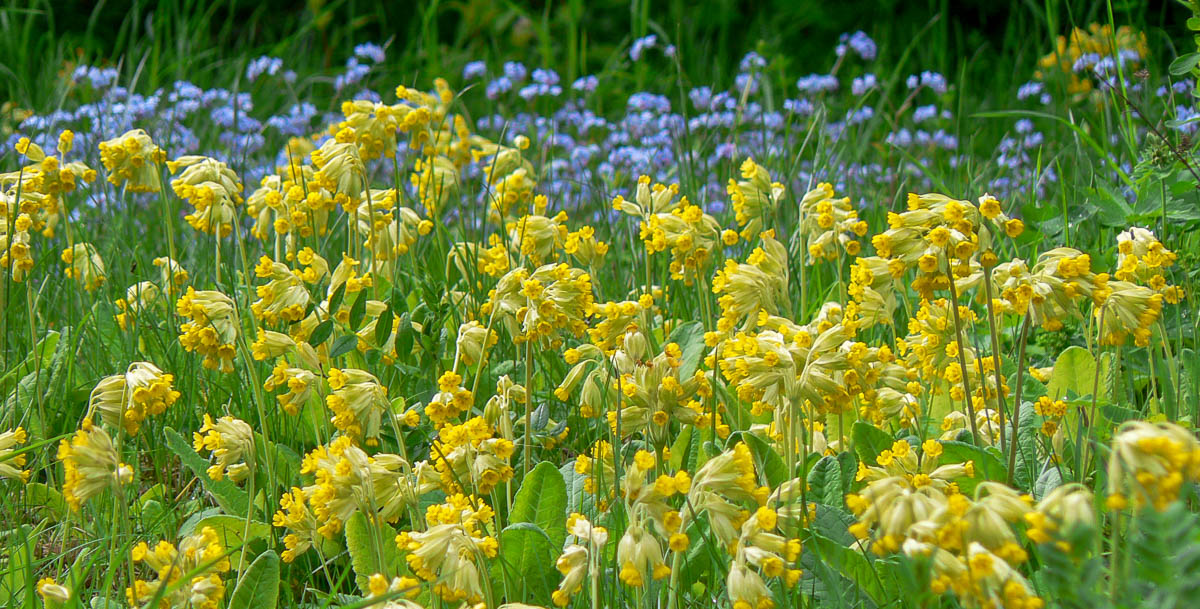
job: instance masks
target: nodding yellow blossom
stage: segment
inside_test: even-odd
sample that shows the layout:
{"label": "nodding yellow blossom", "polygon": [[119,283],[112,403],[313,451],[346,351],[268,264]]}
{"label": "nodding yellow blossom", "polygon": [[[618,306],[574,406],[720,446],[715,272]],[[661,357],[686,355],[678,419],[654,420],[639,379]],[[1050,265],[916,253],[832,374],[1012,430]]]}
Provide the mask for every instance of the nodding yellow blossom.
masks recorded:
{"label": "nodding yellow blossom", "polygon": [[265,284],[257,286],[256,291],[258,298],[250,307],[255,316],[268,324],[275,324],[282,321],[297,322],[304,318],[311,298],[308,290],[300,273],[295,272],[285,264],[273,261],[269,256],[263,255],[254,269],[257,277],[268,280]]}
{"label": "nodding yellow blossom", "polygon": [[436,215],[450,204],[459,201],[461,197],[460,178],[457,165],[444,155],[430,158],[418,159],[410,176],[410,182],[416,190],[418,200],[430,216]]}
{"label": "nodding yellow blossom", "polygon": [[[373,598],[388,596],[387,600],[380,599],[377,603],[373,601],[372,605],[381,609],[423,609],[423,607],[409,599],[416,597],[421,592],[419,579],[409,576],[401,576],[393,577],[390,581],[381,573],[377,573],[370,576],[368,582],[369,598]],[[400,598],[402,595],[409,598]]]}
{"label": "nodding yellow blossom", "polygon": [[136,435],[147,417],[161,414],[178,400],[182,394],[173,388],[174,377],[148,362],[135,362],[129,366],[125,373],[104,377],[93,389],[89,398],[89,416],[98,413],[105,424],[115,427],[123,427],[126,434]]}
{"label": "nodding yellow blossom", "polygon": [[126,588],[126,600],[133,605],[139,605],[158,598],[160,607],[191,607],[215,609],[221,606],[226,592],[223,576],[231,567],[228,550],[222,545],[221,538],[215,529],[206,526],[198,532],[183,538],[177,546],[165,540],[151,546],[143,541],[131,549],[131,558],[134,563],[143,563],[156,577],[152,580],[137,579],[131,587]]}
{"label": "nodding yellow blossom", "polygon": [[852,257],[857,256],[862,250],[862,239],[867,233],[867,223],[859,219],[856,211],[852,206],[849,197],[835,198],[833,187],[828,183],[822,183],[805,194],[800,203],[801,215],[800,233],[806,240],[807,264],[811,265],[823,260],[834,260],[843,253]]}
{"label": "nodding yellow blossom", "polygon": [[331,392],[326,398],[326,405],[334,414],[332,421],[335,427],[345,433],[356,442],[364,442],[369,446],[377,445],[385,413],[390,413],[390,404],[387,399],[386,390],[378,381],[376,377],[362,370],[332,368],[329,372],[328,382]]}
{"label": "nodding yellow blossom", "polygon": [[762,166],[757,164],[753,159],[747,157],[740,167],[741,181],[730,178],[726,190],[731,200],[737,222],[742,228],[741,237],[748,240],[763,230],[765,218],[772,215],[785,195],[786,189],[780,182],[773,182],[770,173]]}
{"label": "nodding yellow blossom", "polygon": [[96,249],[90,243],[82,242],[63,250],[61,254],[61,259],[67,266],[64,272],[69,277],[81,283],[86,291],[92,292],[105,282],[107,277],[104,263]]}
{"label": "nodding yellow blossom", "polygon": [[318,376],[308,369],[288,366],[287,362],[281,361],[276,365],[271,374],[264,383],[264,390],[273,391],[279,388],[286,388],[288,392],[275,396],[283,410],[293,416],[299,414],[312,397],[318,395]]}
{"label": "nodding yellow blossom", "polygon": [[47,609],[56,609],[63,606],[71,600],[71,591],[67,588],[59,584],[52,578],[47,577],[37,581],[37,591],[43,600]]}
{"label": "nodding yellow blossom", "polygon": [[1000,293],[994,302],[999,311],[1019,315],[1030,314],[1034,322],[1051,331],[1063,328],[1063,319],[1082,317],[1079,306],[1081,302],[1103,303],[1111,292],[1108,273],[1094,273],[1090,256],[1072,248],[1059,247],[1041,254],[1033,268],[1029,269],[1024,260],[1017,259],[995,266],[993,279]]}
{"label": "nodding yellow blossom", "polygon": [[1096,522],[1095,511],[1095,499],[1090,489],[1080,483],[1070,483],[1057,487],[1040,500],[1033,511],[1026,514],[1025,519],[1028,525],[1025,536],[1031,541],[1038,544],[1053,543],[1056,549],[1068,552],[1073,550],[1072,541],[1087,538],[1095,532]]}
{"label": "nodding yellow blossom", "polygon": [[157,192],[161,187],[161,170],[160,165],[166,161],[166,153],[154,143],[146,132],[140,129],[134,129],[118,137],[99,143],[102,164],[108,174],[108,181],[118,187],[123,187],[132,192]]}
{"label": "nodding yellow blossom", "polygon": [[643,523],[639,522],[636,512],[631,515],[630,521],[617,545],[616,561],[620,568],[619,575],[621,582],[631,587],[644,587],[653,580],[660,580],[670,575],[671,569],[665,564],[662,546],[657,535],[646,529]]}
{"label": "nodding yellow blossom", "polygon": [[179,315],[189,320],[181,325],[180,344],[189,352],[195,351],[204,357],[203,367],[214,370],[220,368],[222,372],[230,373],[234,372],[233,361],[236,351],[233,343],[237,340],[239,324],[235,305],[229,297],[219,292],[209,290],[197,291],[190,287],[187,291],[176,303],[176,309]]}
{"label": "nodding yellow blossom", "polygon": [[150,281],[142,281],[128,287],[124,298],[117,299],[115,303],[121,312],[114,316],[122,330],[128,330],[130,322],[142,317],[151,308],[162,302],[162,293],[157,285]]}
{"label": "nodding yellow blossom", "polygon": [[474,365],[482,360],[486,352],[498,343],[498,336],[496,332],[489,329],[478,322],[471,320],[460,325],[455,343],[456,349],[459,356],[466,365]]}
{"label": "nodding yellow blossom", "polygon": [[770,236],[764,235],[760,247],[755,248],[744,263],[726,259],[724,268],[716,272],[712,280],[712,292],[719,295],[718,300],[722,315],[717,327],[718,331],[728,332],[737,326],[749,330],[761,310],[771,315],[777,315],[790,309],[788,290],[787,252],[783,245]]}
{"label": "nodding yellow blossom", "polygon": [[527,258],[536,266],[557,258],[558,251],[563,249],[569,232],[565,224],[567,217],[565,212],[561,212],[552,218],[540,215],[525,215],[515,222],[510,222],[506,227],[509,234],[509,241],[515,253]]}
{"label": "nodding yellow blossom", "polygon": [[242,183],[236,174],[224,163],[213,158],[193,155],[181,157],[167,163],[171,174],[178,173],[182,167],[182,173],[170,183],[176,195],[192,204],[195,211],[185,216],[185,220],[195,229],[202,232],[227,236],[232,232],[233,224],[237,217],[236,207],[242,204]]}
{"label": "nodding yellow blossom", "polygon": [[1200,481],[1200,443],[1191,432],[1173,423],[1161,422],[1129,421],[1119,428],[1112,441],[1112,453],[1108,462],[1108,506],[1112,509],[1124,509],[1132,502],[1134,508],[1150,507],[1161,512],[1178,499],[1184,485]]}
{"label": "nodding yellow blossom", "polygon": [[430,505],[426,513],[427,528],[423,531],[403,531],[394,540],[404,554],[407,565],[418,578],[433,585],[433,593],[447,602],[465,601],[472,604],[481,602],[484,594],[484,581],[488,574],[480,571],[479,566],[485,559],[497,557],[499,547],[497,540],[483,532],[483,526],[490,526],[494,515],[490,507],[477,497],[458,495],[449,496],[446,503]]}
{"label": "nodding yellow blossom", "polygon": [[503,324],[517,343],[532,341],[541,344],[548,342],[555,349],[561,341],[560,334],[564,331],[579,337],[588,329],[585,319],[595,305],[590,274],[564,263],[541,266],[531,273],[526,268],[517,268],[502,277],[490,295],[490,314],[500,316],[496,319]]}
{"label": "nodding yellow blossom", "polygon": [[478,495],[486,495],[500,483],[511,480],[514,472],[509,463],[515,448],[511,440],[494,437],[496,430],[481,417],[474,417],[460,425],[446,424],[441,427],[430,451],[430,461],[441,477],[442,487],[449,493],[473,492]]}
{"label": "nodding yellow blossom", "polygon": [[14,282],[23,282],[34,265],[34,261],[31,254],[29,229],[34,225],[31,216],[24,212],[18,214],[14,222],[9,220],[9,211],[11,203],[16,197],[0,193],[0,229],[0,267],[11,269],[11,277]]}
{"label": "nodding yellow blossom", "polygon": [[668,213],[649,214],[642,223],[640,235],[649,254],[669,250],[672,257],[669,267],[672,279],[683,279],[686,285],[691,285],[699,278],[704,277],[713,253],[720,245],[720,225],[712,216],[705,214],[700,207],[691,204],[684,196],[677,206]]}
{"label": "nodding yellow blossom", "polygon": [[1137,227],[1133,227],[1119,234],[1117,238],[1118,247],[1117,268],[1113,275],[1117,280],[1135,282],[1149,287],[1162,294],[1168,303],[1177,304],[1183,297],[1182,288],[1168,284],[1165,272],[1177,259],[1175,252],[1166,249],[1150,230]]}
{"label": "nodding yellow blossom", "polygon": [[488,188],[486,195],[488,200],[488,220],[494,224],[503,225],[508,223],[514,215],[522,215],[535,211],[528,208],[533,199],[533,192],[537,185],[535,168],[525,157],[521,148],[507,146],[483,140],[479,146],[472,150],[473,157],[482,169]]}
{"label": "nodding yellow blossom", "polygon": [[256,463],[256,447],[253,429],[245,422],[230,416],[225,416],[214,421],[210,415],[205,414],[201,430],[193,433],[193,447],[196,452],[209,451],[215,462],[206,472],[211,480],[220,480],[227,476],[235,483],[240,483],[253,473]]}
{"label": "nodding yellow blossom", "polygon": [[[285,522],[302,517],[305,510],[311,510],[312,516],[319,524],[315,531],[330,540],[341,530],[345,522],[358,511],[387,522],[395,522],[408,508],[416,503],[418,496],[437,487],[437,473],[421,463],[414,467],[397,455],[384,453],[369,456],[346,436],[341,436],[324,446],[319,446],[304,457],[300,473],[315,476],[314,484],[303,488],[299,497],[294,490],[281,501]],[[301,534],[308,529],[287,526]],[[303,551],[294,546],[290,546],[298,554]],[[302,506],[294,503],[303,498]]]}
{"label": "nodding yellow blossom", "polygon": [[108,488],[132,482],[134,473],[131,467],[121,462],[114,443],[108,433],[101,428],[93,425],[90,419],[85,419],[80,429],[69,439],[63,439],[58,446],[57,459],[63,463],[65,476],[63,487],[63,496],[72,510],[78,512],[84,502]]}
{"label": "nodding yellow blossom", "polygon": [[600,574],[598,553],[606,546],[608,539],[608,532],[606,528],[593,525],[588,519],[577,513],[572,513],[567,519],[567,533],[573,539],[556,561],[556,568],[563,576],[563,580],[552,594],[552,602],[559,607],[565,607],[573,596],[582,589],[585,577],[598,578]]}
{"label": "nodding yellow blossom", "polygon": [[173,291],[172,288],[180,288],[186,284],[189,278],[188,271],[178,262],[167,256],[153,258],[153,266],[160,268],[160,282],[159,287],[166,291]]}
{"label": "nodding yellow blossom", "polygon": [[320,188],[333,194],[334,201],[348,211],[353,210],[359,202],[358,196],[366,189],[366,170],[356,142],[357,137],[353,128],[345,127],[336,132],[335,138],[329,139],[318,149],[311,153],[313,164],[317,169],[313,176],[313,180]]}
{"label": "nodding yellow blossom", "polygon": [[602,264],[609,250],[609,243],[596,240],[594,227],[588,226],[582,226],[577,231],[569,232],[563,245],[563,249],[565,253],[575,258],[580,264],[589,268],[595,268]]}
{"label": "nodding yellow blossom", "polygon": [[280,556],[284,562],[289,563],[312,548],[314,543],[320,543],[321,535],[319,528],[323,525],[317,519],[307,502],[308,494],[305,489],[293,487],[289,492],[285,492],[280,499],[280,509],[273,515],[273,526],[288,530],[283,539],[285,549]]}
{"label": "nodding yellow blossom", "polygon": [[28,442],[28,435],[25,429],[20,426],[15,429],[0,433],[0,478],[5,478],[28,481],[30,476],[30,471],[21,469],[26,463],[27,459],[24,453],[13,455],[18,451],[15,447]]}
{"label": "nodding yellow blossom", "polygon": [[1099,324],[1098,328],[1101,344],[1108,345],[1123,345],[1132,334],[1135,346],[1144,347],[1149,345],[1151,336],[1151,327],[1161,316],[1164,296],[1150,288],[1123,281],[1112,281],[1107,284],[1109,292],[1108,297],[1103,306],[1094,309],[1093,314]]}

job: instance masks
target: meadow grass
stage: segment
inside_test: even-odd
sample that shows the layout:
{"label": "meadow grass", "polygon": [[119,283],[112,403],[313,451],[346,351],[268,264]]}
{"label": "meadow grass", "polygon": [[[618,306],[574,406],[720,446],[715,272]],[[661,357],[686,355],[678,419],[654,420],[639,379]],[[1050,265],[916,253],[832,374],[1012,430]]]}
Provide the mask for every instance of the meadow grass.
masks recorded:
{"label": "meadow grass", "polygon": [[[4,249],[0,434],[0,596],[6,606],[491,606],[964,607],[1190,606],[1197,598],[1200,382],[1195,293],[1200,209],[1189,67],[1171,61],[1196,49],[1138,4],[1019,4],[999,35],[983,43],[934,2],[928,19],[906,19],[807,53],[788,52],[799,31],[780,14],[750,19],[743,31],[686,18],[687,3],[634,3],[617,18],[573,1],[549,11],[462,4],[450,29],[439,3],[420,4],[395,37],[356,48],[394,18],[384,7],[319,2],[301,16],[214,2],[131,12],[109,33],[104,10],[62,31],[51,3],[0,11],[5,78]],[[1039,63],[1073,27],[1107,24],[1071,45],[1101,50],[1093,60]],[[478,27],[486,16],[526,38],[521,45]]]}

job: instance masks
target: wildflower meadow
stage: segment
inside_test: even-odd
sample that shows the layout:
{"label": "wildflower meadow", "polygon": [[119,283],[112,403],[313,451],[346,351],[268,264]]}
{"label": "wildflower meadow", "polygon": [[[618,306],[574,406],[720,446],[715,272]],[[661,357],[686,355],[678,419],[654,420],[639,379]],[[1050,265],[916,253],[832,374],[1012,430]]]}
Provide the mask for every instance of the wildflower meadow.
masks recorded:
{"label": "wildflower meadow", "polygon": [[287,37],[234,43],[274,17],[235,18],[234,3],[133,8],[118,30],[105,6],[73,20],[48,2],[0,9],[5,98],[0,128],[0,607],[530,609],[534,608],[1181,608],[1200,606],[1200,231],[1200,1],[1160,6],[1111,2],[1013,3],[1008,20],[968,30],[950,2],[888,24],[866,11],[819,49],[774,32],[786,19],[709,31],[682,3],[422,6],[391,36],[385,8],[315,2],[280,13]]}

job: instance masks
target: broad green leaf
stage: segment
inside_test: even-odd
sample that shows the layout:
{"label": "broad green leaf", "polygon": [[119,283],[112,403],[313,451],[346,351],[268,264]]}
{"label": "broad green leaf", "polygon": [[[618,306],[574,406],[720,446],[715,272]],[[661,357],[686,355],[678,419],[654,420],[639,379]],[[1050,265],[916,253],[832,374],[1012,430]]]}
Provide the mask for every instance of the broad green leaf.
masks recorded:
{"label": "broad green leaf", "polygon": [[25,498],[30,507],[35,507],[44,509],[46,517],[55,522],[60,522],[66,519],[70,513],[69,506],[59,491],[42,483],[34,482],[24,485]]}
{"label": "broad green leaf", "polygon": [[893,438],[882,430],[863,421],[857,421],[852,425],[851,438],[854,450],[862,462],[872,465],[876,465],[876,458],[882,451],[891,447],[893,443]]}
{"label": "broad green leaf", "polygon": [[360,327],[365,314],[368,297],[365,292],[360,292],[351,308],[349,316],[349,325],[351,329],[357,331]]}
{"label": "broad green leaf", "polygon": [[1049,493],[1063,484],[1062,476],[1058,468],[1052,465],[1047,467],[1038,478],[1033,488],[1033,496],[1035,500],[1039,500],[1045,497]]}
{"label": "broad green leaf", "polygon": [[943,453],[938,462],[944,464],[972,462],[975,470],[975,476],[962,478],[958,482],[960,489],[968,495],[973,492],[978,483],[984,481],[1005,481],[1007,469],[997,456],[974,445],[957,441],[942,441]]}
{"label": "broad green leaf", "polygon": [[827,505],[841,507],[844,502],[842,488],[842,474],[841,467],[837,459],[831,456],[823,456],[810,470],[807,477],[807,482],[809,486],[808,499]]}
{"label": "broad green leaf", "polygon": [[842,486],[842,496],[850,492],[857,475],[858,467],[858,461],[854,454],[847,452],[840,452],[836,457],[840,467]]}
{"label": "broad green leaf", "polygon": [[221,540],[223,546],[230,549],[240,547],[244,541],[261,538],[268,538],[271,534],[271,525],[251,520],[248,526],[245,519],[223,514],[205,517],[194,523],[194,528],[189,534],[202,531],[207,527],[213,529]]}
{"label": "broad green leaf", "polygon": [[588,516],[595,515],[595,496],[584,490],[587,477],[576,472],[574,461],[569,461],[558,469],[564,480],[567,500],[566,509],[567,513],[578,513]]}
{"label": "broad green leaf", "polygon": [[669,342],[675,342],[680,348],[682,353],[678,379],[690,378],[698,366],[705,348],[704,339],[704,327],[700,321],[690,321],[679,325],[670,333]]}
{"label": "broad green leaf", "polygon": [[516,494],[509,518],[511,523],[531,523],[536,525],[545,533],[556,548],[562,548],[566,535],[567,503],[567,493],[565,481],[561,472],[548,462],[541,462],[534,467],[525,478]]}
{"label": "broad green leaf", "polygon": [[396,531],[385,522],[369,523],[362,512],[356,512],[345,524],[346,545],[351,557],[351,565],[354,571],[357,584],[364,595],[369,593],[368,583],[371,575],[380,573],[389,578],[399,574],[396,568],[399,562],[399,551],[395,543]]}
{"label": "broad green leaf", "polygon": [[209,462],[194,451],[190,443],[171,427],[167,427],[163,429],[168,448],[180,458],[181,462],[199,478],[203,486],[213,497],[226,513],[236,516],[241,516],[247,513],[248,500],[247,493],[227,478],[217,481],[212,480],[207,473]]}
{"label": "broad green leaf", "polygon": [[754,457],[757,468],[762,474],[771,488],[776,487],[790,479],[788,469],[779,454],[766,443],[761,437],[748,432],[739,432],[730,437],[732,441],[735,436],[746,443]]}
{"label": "broad green leaf", "polygon": [[500,532],[500,549],[497,558],[492,561],[492,576],[495,583],[503,582],[513,594],[510,600],[520,600],[532,604],[549,605],[550,595],[558,580],[554,562],[559,551],[545,531],[536,525],[528,522],[518,522],[510,525]]}
{"label": "broad green leaf", "polygon": [[1047,396],[1053,400],[1063,399],[1068,391],[1072,391],[1078,396],[1091,395],[1096,373],[1096,362],[1092,354],[1082,347],[1078,346],[1071,346],[1064,350],[1056,359],[1047,389]]}
{"label": "broad green leaf", "polygon": [[390,336],[394,320],[394,315],[391,303],[387,307],[377,320],[374,331],[374,335],[375,343],[382,346],[389,336]]}
{"label": "broad green leaf", "polygon": [[228,607],[232,609],[273,609],[277,606],[280,578],[280,563],[278,555],[273,550],[267,550],[255,559],[243,574],[234,591]]}
{"label": "broad green leaf", "polygon": [[878,574],[862,551],[855,548],[842,545],[816,532],[811,532],[806,542],[807,549],[815,554],[819,560],[843,576],[855,583],[869,599],[878,606],[884,599],[884,591]]}
{"label": "broad green leaf", "polygon": [[309,342],[311,346],[316,347],[325,342],[332,333],[333,327],[333,319],[326,319],[319,323],[313,331],[309,338]]}
{"label": "broad green leaf", "polygon": [[[1182,55],[1174,59],[1169,66],[1168,70],[1172,76],[1182,76],[1188,74],[1200,64],[1200,53],[1193,52]],[[1194,17],[1187,20],[1190,26]]]}
{"label": "broad green leaf", "polygon": [[355,350],[359,340],[357,335],[352,335],[340,336],[335,340],[330,350],[330,358],[336,358]]}

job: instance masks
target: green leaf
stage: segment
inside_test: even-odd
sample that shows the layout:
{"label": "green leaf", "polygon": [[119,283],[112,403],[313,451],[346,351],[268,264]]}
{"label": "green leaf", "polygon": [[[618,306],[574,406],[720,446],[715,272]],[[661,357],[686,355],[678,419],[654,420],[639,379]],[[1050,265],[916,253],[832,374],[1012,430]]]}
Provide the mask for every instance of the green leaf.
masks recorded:
{"label": "green leaf", "polygon": [[963,478],[958,481],[961,491],[969,495],[981,481],[1002,481],[1006,479],[1007,469],[997,456],[974,445],[963,442],[953,441],[942,441],[943,453],[940,458],[939,463],[943,464],[973,462],[976,476]]}
{"label": "green leaf", "polygon": [[595,515],[595,496],[584,490],[587,477],[576,472],[574,462],[570,461],[560,466],[559,471],[565,482],[567,498],[567,504],[566,508],[569,513],[578,513],[586,515]]}
{"label": "green leaf", "polygon": [[278,555],[273,551],[267,550],[255,559],[243,574],[235,589],[229,604],[229,609],[273,609],[277,606],[280,578],[280,563]]}
{"label": "green leaf", "polygon": [[1060,472],[1058,468],[1053,466],[1048,466],[1041,474],[1038,478],[1033,488],[1033,496],[1035,500],[1039,500],[1045,497],[1049,493],[1063,484],[1063,480]]}
{"label": "green leaf", "polygon": [[809,487],[808,498],[823,504],[833,506],[842,506],[844,502],[844,496],[842,492],[842,480],[843,474],[838,460],[831,456],[825,456],[820,458],[808,473],[807,480]]}
{"label": "green leaf", "polygon": [[328,310],[329,315],[334,315],[340,307],[345,294],[346,285],[344,282],[336,288],[328,301]]}
{"label": "green leaf", "polygon": [[544,605],[549,600],[550,592],[557,583],[555,560],[559,551],[545,531],[536,525],[528,522],[517,522],[506,527],[499,536],[500,548],[499,554],[492,564],[492,576],[494,581],[505,581],[507,587],[513,588],[517,598]]}
{"label": "green leaf", "polygon": [[363,319],[365,315],[368,297],[365,292],[360,292],[351,308],[349,319],[349,324],[352,329],[357,331],[361,325]]}
{"label": "green leaf", "polygon": [[180,458],[181,462],[199,478],[205,490],[209,492],[225,512],[239,517],[246,514],[249,502],[247,493],[227,478],[217,481],[212,480],[207,473],[209,462],[195,452],[190,444],[176,431],[169,426],[163,429],[168,448]]}
{"label": "green leaf", "polygon": [[377,320],[374,332],[374,340],[376,345],[383,345],[391,333],[394,320],[394,315],[391,303],[387,307]]}
{"label": "green leaf", "polygon": [[356,349],[359,340],[357,335],[352,334],[336,338],[330,351],[330,358],[337,358]]}
{"label": "green leaf", "polygon": [[[1200,64],[1200,53],[1187,53],[1176,58],[1172,61],[1168,69],[1171,75],[1176,76],[1182,76],[1188,74]],[[1187,20],[1190,28],[1194,19],[1194,17]]]}
{"label": "green leaf", "polygon": [[369,579],[372,574],[381,573],[388,577],[398,574],[395,568],[399,561],[399,552],[394,541],[396,534],[395,530],[388,524],[380,521],[373,525],[369,523],[362,512],[356,512],[345,524],[346,545],[351,557],[351,565],[354,571],[357,584],[364,595],[369,593]]}
{"label": "green leaf", "polygon": [[1063,399],[1068,391],[1072,391],[1078,396],[1091,395],[1096,372],[1096,362],[1092,354],[1082,347],[1078,346],[1071,346],[1064,350],[1056,359],[1047,389],[1047,396],[1053,400]]}
{"label": "green leaf", "polygon": [[271,525],[251,520],[248,527],[245,519],[223,514],[205,517],[194,523],[193,529],[180,535],[188,535],[208,527],[213,529],[221,540],[223,546],[229,549],[238,548],[246,541],[261,538],[268,538],[271,534]]}
{"label": "green leaf", "polygon": [[787,466],[779,455],[761,438],[749,432],[739,432],[732,435],[730,439],[738,438],[746,443],[754,457],[757,468],[765,477],[766,481],[770,487],[774,488],[790,479]]}
{"label": "green leaf", "polygon": [[690,378],[698,366],[705,348],[704,339],[704,328],[702,323],[698,321],[690,321],[679,325],[670,333],[669,342],[675,342],[680,348],[682,353],[678,379]]}
{"label": "green leaf", "polygon": [[852,425],[851,438],[854,450],[862,462],[872,465],[876,465],[876,458],[882,451],[891,447],[893,443],[893,438],[882,430],[863,421],[857,421]]}
{"label": "green leaf", "polygon": [[534,467],[524,479],[517,493],[509,516],[512,523],[531,523],[537,525],[549,538],[555,547],[561,549],[566,537],[567,499],[566,483],[561,472],[549,462],[541,462]]}
{"label": "green leaf", "polygon": [[314,329],[309,338],[309,342],[311,346],[316,347],[325,342],[332,333],[333,327],[333,320],[330,318],[319,323]]}
{"label": "green leaf", "polygon": [[858,461],[854,454],[849,452],[840,452],[836,457],[840,467],[842,483],[842,487],[841,491],[844,500],[844,495],[850,492],[857,475],[858,467]]}
{"label": "green leaf", "polygon": [[30,507],[44,508],[46,517],[55,522],[60,522],[66,519],[70,513],[69,506],[59,491],[42,483],[35,482],[24,485],[25,498]]}
{"label": "green leaf", "polygon": [[807,541],[808,548],[816,554],[818,559],[844,577],[852,581],[878,606],[884,599],[884,591],[878,574],[862,551],[838,543],[816,532],[811,532]]}

